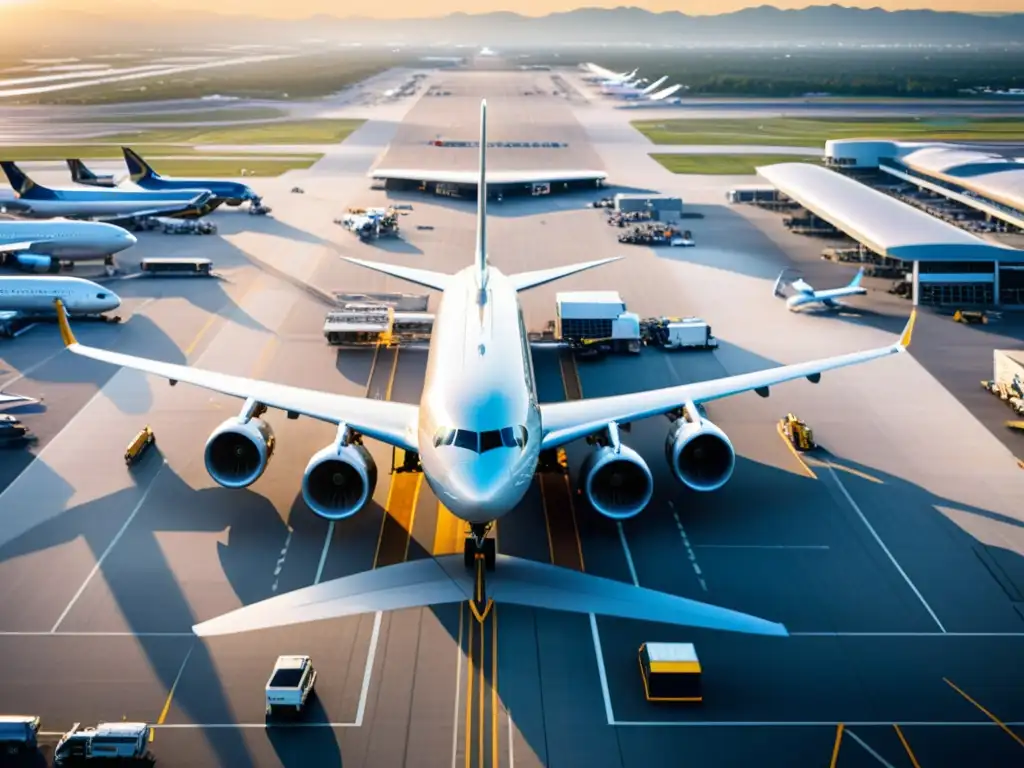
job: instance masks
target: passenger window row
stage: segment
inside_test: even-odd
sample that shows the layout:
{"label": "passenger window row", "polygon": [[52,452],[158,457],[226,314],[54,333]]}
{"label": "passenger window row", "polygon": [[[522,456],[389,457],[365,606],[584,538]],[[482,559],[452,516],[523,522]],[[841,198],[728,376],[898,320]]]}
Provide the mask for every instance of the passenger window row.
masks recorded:
{"label": "passenger window row", "polygon": [[478,432],[462,429],[454,429],[443,427],[436,432],[434,440],[434,446],[439,447],[447,445],[482,453],[501,447],[525,449],[528,436],[525,426],[515,426],[501,429],[482,432]]}

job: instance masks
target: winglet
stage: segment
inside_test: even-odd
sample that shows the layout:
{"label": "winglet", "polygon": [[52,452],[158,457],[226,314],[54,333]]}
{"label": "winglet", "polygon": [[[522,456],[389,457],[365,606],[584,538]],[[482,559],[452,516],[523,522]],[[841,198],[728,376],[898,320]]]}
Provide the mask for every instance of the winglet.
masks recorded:
{"label": "winglet", "polygon": [[77,341],[70,327],[66,311],[62,301],[56,298],[55,303],[58,324],[60,331],[61,337],[65,347],[77,344]]}
{"label": "winglet", "polygon": [[898,345],[903,349],[907,349],[910,345],[914,326],[916,319],[917,310],[915,308],[912,312],[899,340]]}

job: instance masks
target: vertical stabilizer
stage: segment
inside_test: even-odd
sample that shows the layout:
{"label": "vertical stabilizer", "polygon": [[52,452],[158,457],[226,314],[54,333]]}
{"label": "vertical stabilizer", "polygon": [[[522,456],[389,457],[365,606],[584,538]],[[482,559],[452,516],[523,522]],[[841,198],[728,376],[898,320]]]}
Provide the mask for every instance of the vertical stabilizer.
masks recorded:
{"label": "vertical stabilizer", "polygon": [[862,266],[857,273],[851,281],[848,287],[860,287],[861,281],[864,275],[864,269]]}
{"label": "vertical stabilizer", "polygon": [[478,209],[477,236],[475,260],[477,279],[482,295],[487,283],[487,249],[486,228],[487,205],[486,170],[487,136],[486,127],[486,113],[487,107],[486,100],[482,100],[480,115],[480,143],[478,190]]}
{"label": "vertical stabilizer", "polygon": [[135,183],[147,179],[160,177],[153,170],[150,165],[131,149],[127,147],[122,147],[124,157],[130,176],[131,181]]}

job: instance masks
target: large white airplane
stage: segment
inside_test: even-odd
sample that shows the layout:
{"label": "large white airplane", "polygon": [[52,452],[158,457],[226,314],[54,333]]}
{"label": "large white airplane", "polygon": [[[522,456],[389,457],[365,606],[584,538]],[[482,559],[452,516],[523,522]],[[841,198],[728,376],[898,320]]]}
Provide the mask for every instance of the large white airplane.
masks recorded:
{"label": "large white airplane", "polygon": [[[839,308],[843,305],[836,300],[845,296],[864,295],[868,292],[861,284],[865,269],[861,267],[849,284],[840,288],[817,291],[801,278],[790,283],[790,287],[796,292],[786,300],[787,306],[791,311],[811,304],[820,304],[831,309]],[[773,288],[773,294],[778,297],[784,297],[784,277],[788,270],[783,270],[777,279]]]}
{"label": "large white airplane", "polygon": [[616,73],[592,63],[588,63],[584,65],[591,75],[584,79],[603,83],[607,85],[626,82],[632,80],[636,75],[639,69],[635,68],[630,72]]}
{"label": "large white airplane", "polygon": [[627,99],[634,98],[641,98],[655,92],[657,88],[663,84],[669,77],[666,75],[647,85],[645,87],[640,84],[628,84],[604,86],[601,90],[602,95],[614,96]]}
{"label": "large white airplane", "polygon": [[15,313],[21,316],[55,316],[55,301],[59,300],[66,315],[96,315],[111,311],[119,307],[121,303],[120,297],[110,289],[91,281],[80,278],[65,276],[36,277],[32,276],[0,276],[0,313]]}
{"label": "large white airplane", "polygon": [[752,390],[765,397],[772,386],[804,377],[816,383],[823,372],[901,353],[909,346],[914,314],[899,340],[881,348],[696,383],[622,395],[555,403],[539,403],[529,342],[517,293],[618,259],[611,258],[507,276],[489,263],[487,252],[486,102],[482,103],[476,251],[473,264],[454,274],[347,258],[352,263],[443,292],[433,329],[420,405],[354,397],[254,380],[78,344],[65,318],[58,314],[63,341],[72,353],[230,395],[245,401],[239,414],[226,420],[211,435],[204,450],[207,470],[219,484],[233,489],[250,485],[262,475],[277,445],[270,425],[260,417],[269,408],[285,411],[291,419],[303,415],[338,425],[336,439],[312,456],[302,478],[302,495],[312,512],[334,522],[358,513],[373,495],[378,470],[362,438],[377,439],[418,456],[427,485],[451,512],[469,525],[463,555],[412,561],[302,589],[239,610],[193,627],[199,635],[221,634],[380,610],[468,601],[479,619],[488,612],[483,572],[499,566],[487,580],[499,602],[763,634],[787,634],[781,625],[716,607],[553,566],[495,554],[494,539],[486,536],[495,522],[515,509],[531,486],[542,454],[584,437],[596,444],[579,473],[582,490],[597,513],[619,521],[639,514],[653,497],[653,476],[642,456],[621,441],[623,428],[637,420],[665,414],[671,422],[665,452],[677,479],[695,491],[714,491],[729,481],[736,463],[734,449],[724,432],[704,416],[700,404]]}
{"label": "large white airplane", "polygon": [[55,219],[46,221],[0,221],[0,261],[23,270],[55,272],[59,270],[60,261],[93,260],[107,257],[131,247],[137,243],[137,238],[129,232],[112,224]]}

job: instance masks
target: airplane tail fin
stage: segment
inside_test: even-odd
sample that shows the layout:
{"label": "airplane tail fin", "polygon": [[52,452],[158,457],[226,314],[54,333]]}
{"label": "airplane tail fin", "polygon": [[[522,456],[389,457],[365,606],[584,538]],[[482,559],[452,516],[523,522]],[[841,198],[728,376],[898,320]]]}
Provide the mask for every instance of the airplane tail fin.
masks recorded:
{"label": "airplane tail fin", "polygon": [[486,128],[487,106],[486,100],[482,100],[480,111],[480,144],[478,190],[477,230],[475,260],[477,283],[482,292],[486,288],[488,268],[487,259],[486,221],[487,213],[486,159],[487,147],[487,133]]}
{"label": "airplane tail fin", "polygon": [[132,182],[136,183],[144,179],[159,178],[159,176],[146,161],[143,160],[135,151],[128,147],[122,147],[124,157],[130,176]]}
{"label": "airplane tail fin", "polygon": [[851,281],[848,287],[860,287],[861,281],[864,275],[864,269],[862,266],[857,273]]}
{"label": "airplane tail fin", "polygon": [[80,159],[67,159],[66,162],[70,170],[73,181],[77,183],[84,183],[96,181],[96,175],[89,169],[85,165]]}
{"label": "airplane tail fin", "polygon": [[15,162],[9,161],[0,161],[0,166],[6,175],[11,186],[19,197],[28,199],[51,198],[55,196],[53,191],[34,182],[21,170]]}

